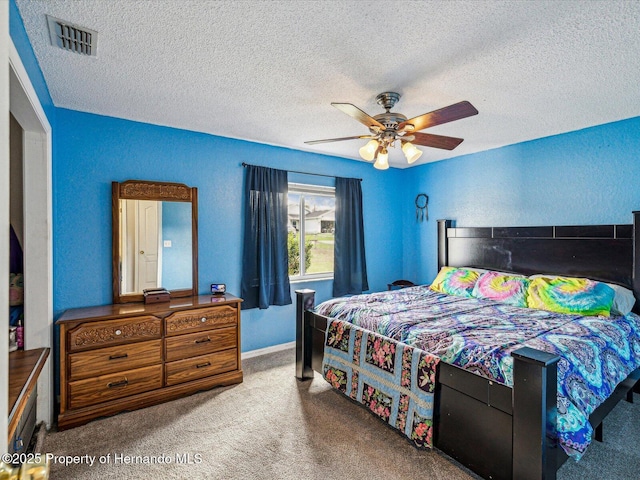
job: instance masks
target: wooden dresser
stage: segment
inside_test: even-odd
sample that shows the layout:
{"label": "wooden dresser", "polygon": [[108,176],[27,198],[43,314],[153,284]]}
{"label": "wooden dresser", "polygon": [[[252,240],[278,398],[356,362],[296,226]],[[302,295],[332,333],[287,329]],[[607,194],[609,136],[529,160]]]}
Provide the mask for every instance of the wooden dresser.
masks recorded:
{"label": "wooden dresser", "polygon": [[58,428],[63,429],[80,425],[98,417],[136,409],[163,402],[216,386],[240,383],[243,379],[240,354],[240,299],[228,294],[221,296],[206,295],[174,299],[168,303],[144,304],[120,304],[68,310],[56,321],[60,328],[60,413],[58,417]]}

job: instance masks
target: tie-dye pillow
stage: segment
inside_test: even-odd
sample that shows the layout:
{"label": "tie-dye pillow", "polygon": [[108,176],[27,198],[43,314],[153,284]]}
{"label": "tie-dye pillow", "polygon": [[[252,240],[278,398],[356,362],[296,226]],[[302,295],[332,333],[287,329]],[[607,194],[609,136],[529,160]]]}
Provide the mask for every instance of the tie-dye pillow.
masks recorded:
{"label": "tie-dye pillow", "polygon": [[466,297],[471,297],[475,285],[480,275],[475,271],[469,269],[449,267],[442,267],[436,278],[429,288],[437,292]]}
{"label": "tie-dye pillow", "polygon": [[[626,315],[630,313],[635,305],[636,301],[633,291],[620,285],[609,283],[604,283],[614,290],[614,299],[611,308],[611,315]],[[537,274],[527,277],[531,280],[541,277],[551,278],[555,278],[555,275],[541,274]]]}
{"label": "tie-dye pillow", "polygon": [[493,300],[503,303],[520,307],[527,307],[526,295],[529,284],[529,280],[521,276],[515,276],[492,271],[488,271],[480,276],[474,287],[472,294],[474,297]]}
{"label": "tie-dye pillow", "polygon": [[530,281],[527,293],[527,305],[531,308],[543,309],[560,313],[573,313],[583,315],[598,315],[609,316],[615,293],[613,289],[603,283],[583,278],[561,277],[538,277]]}

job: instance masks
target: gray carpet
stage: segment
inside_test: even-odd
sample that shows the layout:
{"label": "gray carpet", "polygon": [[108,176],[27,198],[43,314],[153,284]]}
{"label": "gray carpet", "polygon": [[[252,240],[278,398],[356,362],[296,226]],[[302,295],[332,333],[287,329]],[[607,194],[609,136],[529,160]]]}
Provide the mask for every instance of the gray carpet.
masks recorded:
{"label": "gray carpet", "polygon": [[[106,463],[64,465],[52,463],[51,479],[319,479],[425,479],[442,480],[479,478],[441,453],[417,450],[406,439],[361,408],[331,389],[318,375],[312,382],[298,382],[294,377],[294,350],[288,350],[246,360],[243,364],[245,379],[243,384],[212,390],[164,404],[95,421],[72,430],[48,433],[42,450],[59,456],[101,456]],[[639,478],[640,464],[640,396],[636,395],[636,404],[621,403],[612,413],[605,426],[605,443],[592,445],[580,463],[570,461],[561,468],[558,478],[564,480]],[[161,460],[163,455],[171,460],[171,464],[125,464],[125,457],[146,456]],[[120,456],[117,464],[114,455]]]}

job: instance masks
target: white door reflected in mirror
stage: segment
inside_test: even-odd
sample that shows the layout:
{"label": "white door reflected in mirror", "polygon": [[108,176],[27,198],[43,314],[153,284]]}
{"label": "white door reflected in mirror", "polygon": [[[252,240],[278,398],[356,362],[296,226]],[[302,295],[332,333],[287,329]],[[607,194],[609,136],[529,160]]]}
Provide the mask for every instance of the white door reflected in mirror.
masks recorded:
{"label": "white door reflected in mirror", "polygon": [[[192,246],[191,203],[179,202],[120,199],[120,240],[121,290],[123,294],[141,293],[144,289],[164,287],[168,290],[192,288]],[[168,236],[172,240],[164,240]]]}

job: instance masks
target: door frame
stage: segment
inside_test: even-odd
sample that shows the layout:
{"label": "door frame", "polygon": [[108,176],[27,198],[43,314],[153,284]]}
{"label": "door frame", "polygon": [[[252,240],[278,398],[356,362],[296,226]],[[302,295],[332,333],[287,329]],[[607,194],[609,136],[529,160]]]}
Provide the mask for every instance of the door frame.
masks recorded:
{"label": "door frame", "polygon": [[[0,2],[0,111],[3,115],[0,115],[0,207],[0,224],[7,235],[0,235],[0,276],[8,280],[9,268],[9,226],[10,222],[9,211],[9,172],[10,160],[9,139],[9,64],[8,60],[9,38],[9,2]],[[6,321],[0,321],[0,391],[7,392],[9,383],[8,372],[8,317]],[[8,395],[0,395],[0,434],[4,439],[8,438]],[[5,279],[5,287],[0,288],[0,311],[9,312],[9,285]],[[0,452],[7,452],[7,446],[3,440],[0,444]]]}
{"label": "door frame", "polygon": [[[29,349],[45,347],[51,348],[53,344],[53,261],[52,210],[52,132],[50,124],[13,41],[9,38],[8,52],[9,68],[9,110],[23,129],[23,138],[24,246],[24,278],[25,318],[27,322],[25,326],[25,348]],[[38,379],[37,422],[44,421],[48,428],[53,422],[53,359],[54,355],[50,355]]]}

